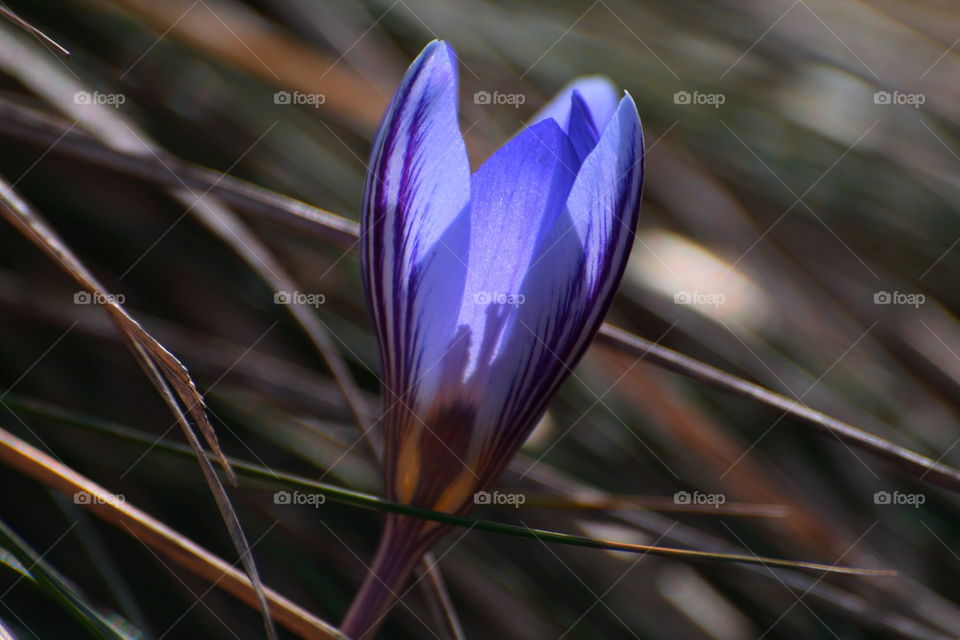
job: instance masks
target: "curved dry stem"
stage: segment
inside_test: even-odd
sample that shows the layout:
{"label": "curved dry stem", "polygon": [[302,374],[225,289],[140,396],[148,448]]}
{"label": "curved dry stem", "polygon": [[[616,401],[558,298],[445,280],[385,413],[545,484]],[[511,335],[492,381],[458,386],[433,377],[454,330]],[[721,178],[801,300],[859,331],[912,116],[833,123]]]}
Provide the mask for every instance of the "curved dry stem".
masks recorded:
{"label": "curved dry stem", "polygon": [[[0,15],[39,40],[44,45],[54,50],[57,54],[69,59],[71,55],[69,51],[45,33],[39,29],[23,19],[6,6],[0,6]],[[0,634],[2,634],[2,629],[0,629]]]}
{"label": "curved dry stem", "polygon": [[809,407],[799,400],[792,400],[771,390],[728,373],[710,365],[605,323],[598,334],[598,342],[606,347],[629,353],[632,357],[643,357],[646,361],[712,387],[781,411],[784,417],[789,416],[823,434],[830,435],[847,444],[872,453],[889,461],[906,472],[916,473],[919,479],[934,483],[954,491],[960,491],[960,470],[941,463]]}
{"label": "curved dry stem", "polygon": [[142,327],[97,280],[38,213],[23,200],[6,181],[0,178],[0,214],[52,259],[94,299],[101,303],[133,354],[136,360],[171,411],[193,450],[233,543],[258,595],[263,613],[268,639],[275,637],[260,579],[246,538],[228,495],[191,424],[188,415],[198,427],[231,482],[235,483],[236,477],[219,445],[215,432],[206,415],[204,401],[185,366]]}

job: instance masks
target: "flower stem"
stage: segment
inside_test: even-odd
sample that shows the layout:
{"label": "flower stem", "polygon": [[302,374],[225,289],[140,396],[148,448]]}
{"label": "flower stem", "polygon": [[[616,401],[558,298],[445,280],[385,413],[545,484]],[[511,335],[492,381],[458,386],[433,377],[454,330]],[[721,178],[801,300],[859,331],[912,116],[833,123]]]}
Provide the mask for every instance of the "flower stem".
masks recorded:
{"label": "flower stem", "polygon": [[431,545],[450,527],[390,513],[387,518],[385,528],[376,553],[362,584],[355,596],[340,627],[341,631],[353,640],[372,640],[389,612],[406,591],[405,587],[416,564]]}

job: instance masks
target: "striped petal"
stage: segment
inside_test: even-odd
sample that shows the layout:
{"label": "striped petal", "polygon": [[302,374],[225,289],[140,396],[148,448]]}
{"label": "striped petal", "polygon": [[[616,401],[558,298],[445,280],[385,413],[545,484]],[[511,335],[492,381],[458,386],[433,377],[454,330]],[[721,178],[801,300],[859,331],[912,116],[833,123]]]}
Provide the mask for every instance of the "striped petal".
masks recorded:
{"label": "striped petal", "polygon": [[411,66],[391,102],[375,141],[364,195],[361,254],[365,288],[380,347],[385,381],[390,393],[402,396],[415,385],[418,372],[439,365],[440,356],[447,347],[443,339],[455,334],[457,311],[448,301],[461,299],[466,270],[464,256],[467,249],[470,185],[470,171],[465,147],[458,124],[456,56],[447,44],[436,41],[429,44]]}
{"label": "striped petal", "polygon": [[571,351],[578,358],[601,324],[622,276],[633,241],[638,219],[643,177],[643,138],[640,120],[633,98],[626,94],[620,101],[604,130],[596,147],[584,162],[567,202],[567,211],[572,229],[582,247],[582,261],[573,278],[583,278],[585,299],[581,300],[575,341]]}

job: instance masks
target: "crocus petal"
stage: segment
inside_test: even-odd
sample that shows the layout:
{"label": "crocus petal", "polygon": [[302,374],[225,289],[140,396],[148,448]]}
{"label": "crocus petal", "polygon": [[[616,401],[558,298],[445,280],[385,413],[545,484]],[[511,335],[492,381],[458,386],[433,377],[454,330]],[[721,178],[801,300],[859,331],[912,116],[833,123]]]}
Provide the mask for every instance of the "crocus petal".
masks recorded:
{"label": "crocus petal", "polygon": [[530,267],[538,259],[537,250],[562,213],[579,168],[578,158],[567,137],[554,120],[546,120],[525,130],[488,159],[473,176],[471,187],[471,223],[468,271],[458,324],[469,329],[472,341],[467,373],[499,357],[504,337],[511,329],[506,325],[512,307],[505,303],[509,297],[519,294]]}
{"label": "crocus petal", "polygon": [[588,154],[593,150],[597,143],[599,135],[588,106],[579,91],[575,90],[571,97],[571,106],[567,131],[570,140],[581,162],[585,159]]}
{"label": "crocus petal", "polygon": [[570,373],[602,321],[625,266],[637,221],[642,180],[643,144],[639,118],[633,100],[627,95],[620,103],[592,153],[584,161],[567,200],[565,211],[542,241],[537,262],[531,268],[522,288],[524,303],[517,311],[516,327],[504,350],[512,360],[497,363],[485,393],[501,405],[478,416],[478,423],[495,423],[489,445],[491,460],[511,453],[520,443],[543,410],[551,394]]}
{"label": "crocus petal", "polygon": [[639,116],[633,98],[627,94],[620,101],[604,130],[596,147],[585,160],[568,199],[567,210],[574,229],[583,247],[584,262],[582,272],[589,298],[581,308],[585,311],[577,340],[572,351],[578,357],[598,328],[612,300],[614,292],[622,276],[633,241],[638,218],[643,176],[643,137]]}
{"label": "crocus petal", "polygon": [[530,120],[534,123],[550,118],[556,120],[564,130],[569,132],[569,123],[571,111],[571,99],[575,91],[579,93],[591,113],[592,119],[598,131],[602,131],[616,108],[620,97],[620,93],[608,78],[601,76],[586,76],[577,79],[567,85]]}
{"label": "crocus petal", "polygon": [[467,220],[469,213],[470,169],[457,117],[458,86],[455,55],[447,44],[435,41],[429,44],[411,66],[391,102],[374,143],[369,176],[365,187],[362,220],[362,259],[365,290],[378,335],[385,378],[391,393],[405,393],[413,383],[412,377],[425,360],[436,361],[437,342],[425,341],[425,336],[441,337],[454,334],[457,310],[442,302],[460,298],[467,267],[460,253],[466,252],[468,227],[454,222]]}

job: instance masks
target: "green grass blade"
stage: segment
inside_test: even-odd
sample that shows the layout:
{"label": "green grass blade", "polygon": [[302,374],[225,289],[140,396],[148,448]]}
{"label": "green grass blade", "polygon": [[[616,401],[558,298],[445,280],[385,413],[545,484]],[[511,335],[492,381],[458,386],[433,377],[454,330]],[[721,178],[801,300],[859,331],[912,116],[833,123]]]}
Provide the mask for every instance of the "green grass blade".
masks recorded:
{"label": "green grass blade", "polygon": [[144,637],[141,633],[133,628],[124,620],[122,625],[110,620],[90,603],[4,522],[0,520],[0,545],[7,553],[0,556],[0,564],[7,567],[28,579],[53,598],[61,603],[64,609],[72,615],[97,637],[106,640],[134,640]]}
{"label": "green grass blade", "polygon": [[[230,464],[239,476],[297,489],[305,489],[334,501],[377,511],[392,512],[451,525],[555,543],[589,548],[665,556],[694,560],[747,563],[773,567],[868,576],[895,576],[893,571],[864,569],[809,562],[795,561],[744,554],[733,554],[625,543],[460,516],[400,504],[377,496],[283,472],[272,471],[262,466],[234,458],[229,458]],[[187,446],[161,439],[140,431],[95,418],[91,418],[44,403],[8,395],[4,401],[12,407],[60,422],[131,442],[150,446],[160,451],[186,458],[194,457],[194,452]]]}

